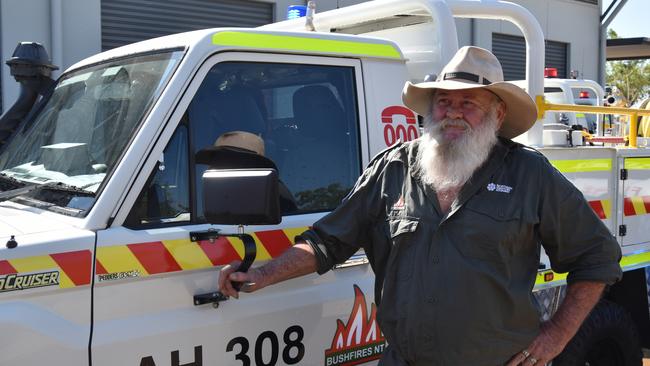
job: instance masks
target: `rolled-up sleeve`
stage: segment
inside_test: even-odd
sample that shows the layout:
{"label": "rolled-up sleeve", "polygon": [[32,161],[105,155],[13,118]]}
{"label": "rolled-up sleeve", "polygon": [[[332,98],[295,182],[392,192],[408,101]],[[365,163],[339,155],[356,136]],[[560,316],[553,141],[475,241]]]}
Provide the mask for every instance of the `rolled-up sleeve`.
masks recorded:
{"label": "rolled-up sleeve", "polygon": [[563,273],[568,272],[567,282],[586,281],[594,281],[612,284],[621,279],[622,273],[619,263],[621,258],[621,250],[615,238],[589,205],[580,191],[560,173],[547,162],[542,169],[542,182],[539,211],[540,222],[539,231],[541,242],[550,260],[552,269],[556,272]]}
{"label": "rolled-up sleeve", "polygon": [[336,209],[316,222],[311,229],[296,237],[296,241],[305,241],[312,247],[316,255],[318,266],[317,273],[322,274],[330,270],[333,266],[344,262],[349,258],[360,248],[370,241],[369,234],[371,226],[379,212],[382,204],[381,185],[381,179],[385,165],[385,157],[378,157],[370,163],[351,191]]}

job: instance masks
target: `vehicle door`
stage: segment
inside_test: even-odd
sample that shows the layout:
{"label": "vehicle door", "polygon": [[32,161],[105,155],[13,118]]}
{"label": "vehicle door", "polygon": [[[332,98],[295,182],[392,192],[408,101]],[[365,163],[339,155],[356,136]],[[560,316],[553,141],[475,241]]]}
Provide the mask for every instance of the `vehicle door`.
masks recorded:
{"label": "vehicle door", "polygon": [[217,272],[225,264],[243,257],[244,251],[241,241],[232,238],[192,241],[189,233],[216,230],[236,233],[237,227],[208,225],[203,218],[201,176],[208,166],[195,163],[195,153],[214,145],[221,135],[243,131],[259,137],[263,142],[263,153],[277,165],[281,182],[282,224],[275,226],[245,227],[256,241],[257,257],[254,267],[279,255],[294,243],[294,237],[336,206],[352,187],[368,157],[360,61],[353,59],[228,52],[214,55],[198,70],[167,125],[175,130],[169,141],[159,141],[165,145],[163,156],[152,156],[157,162],[145,185],[135,189],[139,194],[124,222],[114,222],[109,229],[98,232],[92,358],[94,365],[295,365],[331,365],[356,364],[377,359],[385,344],[376,324],[372,287],[374,276],[362,256],[322,276],[310,275],[221,302],[218,307],[193,305],[193,295],[217,291]]}
{"label": "vehicle door", "polygon": [[624,252],[633,252],[640,249],[650,241],[647,234],[650,221],[650,157],[646,156],[630,156],[623,158],[619,158],[620,163],[624,170],[625,179],[619,181],[619,189],[623,194],[619,196],[619,207],[624,208],[619,213],[619,235],[621,244],[625,247]]}

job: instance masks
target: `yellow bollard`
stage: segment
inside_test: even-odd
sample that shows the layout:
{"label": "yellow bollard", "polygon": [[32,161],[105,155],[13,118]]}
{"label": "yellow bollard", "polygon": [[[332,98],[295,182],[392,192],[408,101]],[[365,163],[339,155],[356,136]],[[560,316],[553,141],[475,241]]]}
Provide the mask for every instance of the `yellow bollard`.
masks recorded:
{"label": "yellow bollard", "polygon": [[637,140],[638,118],[638,113],[632,113],[631,115],[630,113],[629,134],[629,147],[634,148],[638,147],[637,146]]}

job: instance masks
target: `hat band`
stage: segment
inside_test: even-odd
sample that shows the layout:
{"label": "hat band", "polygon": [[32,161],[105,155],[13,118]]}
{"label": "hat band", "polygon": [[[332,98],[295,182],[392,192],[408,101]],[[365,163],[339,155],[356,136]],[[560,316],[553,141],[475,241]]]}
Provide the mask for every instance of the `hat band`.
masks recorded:
{"label": "hat band", "polygon": [[484,85],[490,85],[491,81],[476,74],[465,72],[453,72],[449,73],[445,73],[443,76],[443,80],[454,79],[460,79],[483,84]]}

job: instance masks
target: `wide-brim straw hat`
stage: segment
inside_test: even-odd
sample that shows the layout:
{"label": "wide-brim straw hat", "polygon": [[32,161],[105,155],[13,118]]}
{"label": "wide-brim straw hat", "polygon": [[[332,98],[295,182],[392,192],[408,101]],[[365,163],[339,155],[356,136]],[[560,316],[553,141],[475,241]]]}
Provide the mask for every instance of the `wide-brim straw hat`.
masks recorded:
{"label": "wide-brim straw hat", "polygon": [[435,89],[450,90],[457,90],[483,88],[497,95],[506,104],[506,112],[503,123],[498,132],[500,136],[507,138],[513,138],[527,131],[534,125],[537,115],[536,105],[530,96],[521,88],[513,84],[504,82],[502,67],[497,58],[488,50],[473,46],[465,46],[460,49],[443,69],[435,81],[424,82],[415,84],[407,82],[403,90],[402,99],[404,104],[417,113],[423,116],[430,114],[432,110],[431,102],[433,93]]}
{"label": "wide-brim straw hat", "polygon": [[222,168],[226,169],[239,168],[268,168],[277,169],[275,163],[264,156],[265,151],[264,142],[260,137],[252,133],[244,131],[231,131],[223,134],[217,138],[213,145],[205,148],[196,153],[195,158],[195,162],[199,164],[207,164],[214,168]]}

